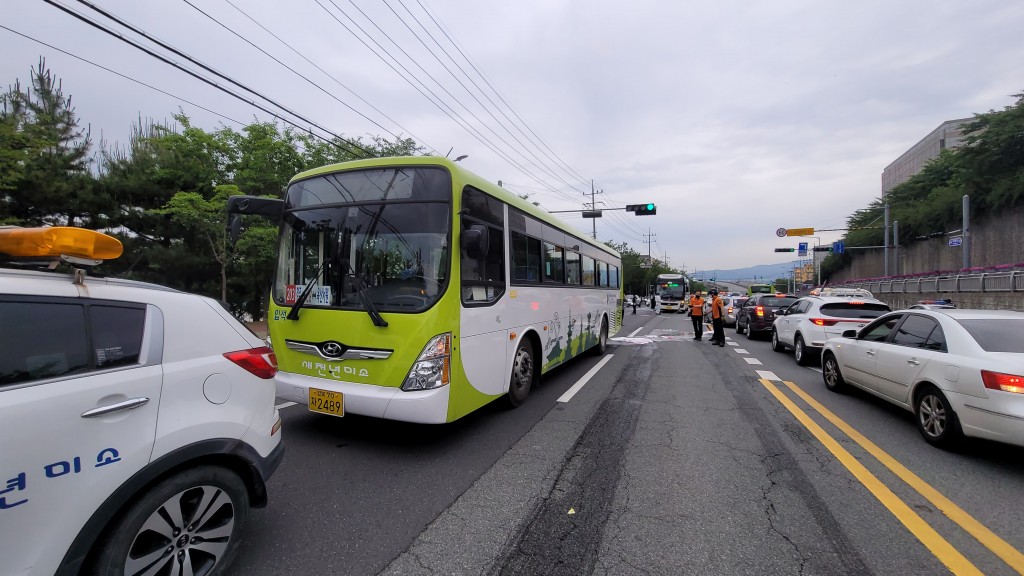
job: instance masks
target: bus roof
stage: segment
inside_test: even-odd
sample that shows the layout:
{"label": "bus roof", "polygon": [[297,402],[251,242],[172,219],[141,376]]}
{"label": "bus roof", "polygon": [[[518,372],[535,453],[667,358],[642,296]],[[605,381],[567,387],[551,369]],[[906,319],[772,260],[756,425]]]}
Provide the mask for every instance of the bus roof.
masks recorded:
{"label": "bus roof", "polygon": [[461,188],[464,184],[470,184],[482,191],[546,223],[559,228],[574,236],[583,242],[618,258],[622,257],[617,251],[558,219],[546,211],[490,182],[446,158],[437,156],[400,156],[365,159],[327,165],[299,173],[289,181],[289,185],[297,181],[341,171],[375,167],[410,166],[437,166],[445,168],[452,174],[454,182]]}

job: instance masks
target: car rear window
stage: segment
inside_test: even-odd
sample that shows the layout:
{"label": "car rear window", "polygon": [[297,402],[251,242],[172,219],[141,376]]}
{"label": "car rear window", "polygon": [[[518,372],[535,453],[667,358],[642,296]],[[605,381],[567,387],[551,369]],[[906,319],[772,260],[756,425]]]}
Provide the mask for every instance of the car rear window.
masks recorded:
{"label": "car rear window", "polygon": [[793,297],[765,297],[760,302],[761,306],[777,307],[784,306],[788,306],[797,301],[797,298]]}
{"label": "car rear window", "polygon": [[843,318],[864,319],[871,319],[879,317],[884,314],[891,311],[890,307],[883,303],[866,303],[844,302],[836,302],[838,303],[823,304],[820,309],[821,314],[827,316]]}
{"label": "car rear window", "polygon": [[968,320],[957,320],[971,335],[986,352],[998,352],[1024,353],[1024,320],[1018,319],[978,319]]}

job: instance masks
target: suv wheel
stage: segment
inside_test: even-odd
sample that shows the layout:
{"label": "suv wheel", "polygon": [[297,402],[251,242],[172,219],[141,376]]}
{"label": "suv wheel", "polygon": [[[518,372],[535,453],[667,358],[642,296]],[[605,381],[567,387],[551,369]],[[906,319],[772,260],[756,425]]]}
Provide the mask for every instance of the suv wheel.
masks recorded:
{"label": "suv wheel", "polygon": [[784,352],[785,346],[779,341],[778,336],[777,330],[773,328],[771,334],[771,346],[773,351],[778,352]]}
{"label": "suv wheel", "polygon": [[738,318],[735,324],[734,328],[737,334],[743,334],[744,332],[743,327]]}
{"label": "suv wheel", "polygon": [[164,570],[176,574],[223,574],[234,558],[249,510],[248,492],[242,480],[232,471],[217,466],[198,466],[168,477],[149,489],[133,502],[113,525],[114,529],[97,543],[100,547],[92,574],[118,574],[157,573]]}
{"label": "suv wheel", "polygon": [[753,340],[755,336],[749,320],[748,318],[748,321],[745,326],[745,331],[746,335],[749,340]]}
{"label": "suv wheel", "polygon": [[794,341],[794,357],[797,364],[801,366],[805,366],[809,364],[809,354],[805,346],[802,336],[797,334]]}

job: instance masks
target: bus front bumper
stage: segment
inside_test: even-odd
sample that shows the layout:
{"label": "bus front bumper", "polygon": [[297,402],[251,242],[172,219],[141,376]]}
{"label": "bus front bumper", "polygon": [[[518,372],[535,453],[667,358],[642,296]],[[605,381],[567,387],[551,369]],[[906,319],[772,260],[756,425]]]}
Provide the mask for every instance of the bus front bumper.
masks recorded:
{"label": "bus front bumper", "polygon": [[327,379],[279,371],[275,377],[278,398],[308,406],[310,388],[339,392],[343,394],[345,414],[354,414],[386,419],[417,423],[437,424],[447,422],[449,401],[450,385],[431,390],[406,392],[396,387],[389,387]]}

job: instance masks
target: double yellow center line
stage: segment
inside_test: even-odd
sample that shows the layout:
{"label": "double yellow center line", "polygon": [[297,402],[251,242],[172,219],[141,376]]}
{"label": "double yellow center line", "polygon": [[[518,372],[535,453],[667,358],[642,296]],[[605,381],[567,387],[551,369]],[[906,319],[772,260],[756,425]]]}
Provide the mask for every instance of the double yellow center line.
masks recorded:
{"label": "double yellow center line", "polygon": [[[983,574],[980,570],[975,566],[885,485],[800,408],[770,380],[762,378],[758,381],[784,406],[900,521],[955,575]],[[953,521],[1020,574],[1024,575],[1024,555],[1002,539],[850,426],[792,382],[784,381],[785,386],[805,402]]]}

